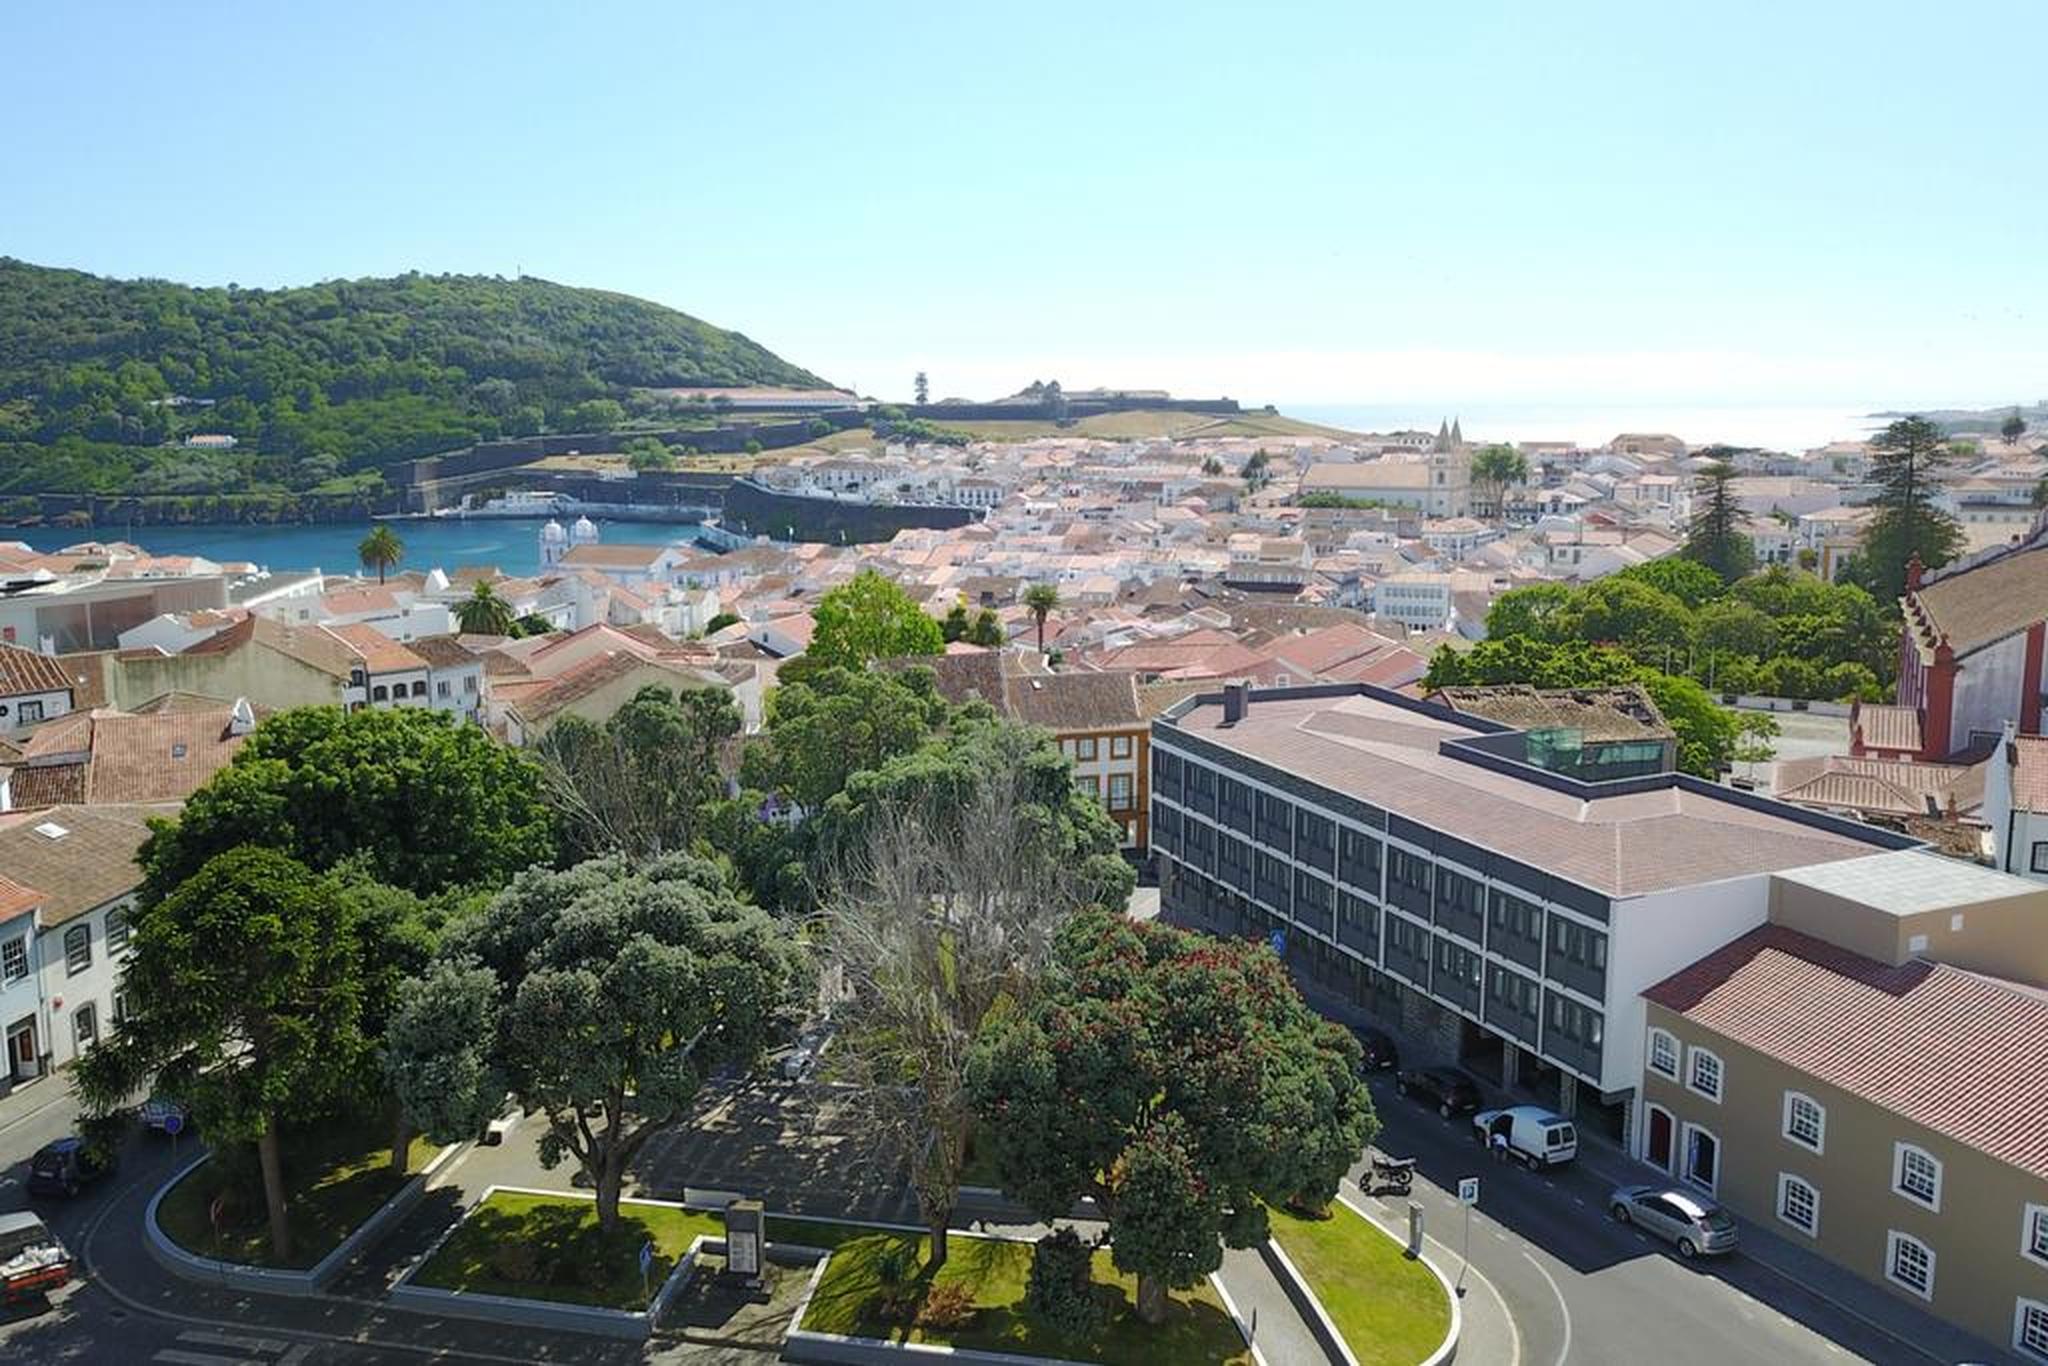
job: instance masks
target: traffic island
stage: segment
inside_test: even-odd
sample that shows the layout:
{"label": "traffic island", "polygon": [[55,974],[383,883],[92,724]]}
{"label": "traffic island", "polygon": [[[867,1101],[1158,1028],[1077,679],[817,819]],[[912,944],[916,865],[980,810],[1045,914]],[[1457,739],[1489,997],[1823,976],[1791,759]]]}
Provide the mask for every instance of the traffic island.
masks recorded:
{"label": "traffic island", "polygon": [[[1094,1286],[1103,1310],[1102,1328],[1083,1336],[1063,1335],[1026,1313],[1023,1302],[1033,1249],[1032,1242],[950,1233],[946,1266],[909,1290],[888,1293],[886,1267],[907,1257],[921,1270],[930,1240],[917,1230],[839,1226],[833,1228],[833,1245],[818,1266],[784,1350],[785,1360],[812,1363],[870,1363],[899,1361],[908,1356],[941,1355],[953,1361],[1170,1362],[1199,1366],[1248,1366],[1254,1358],[1241,1326],[1213,1280],[1170,1298],[1165,1323],[1144,1323],[1136,1314],[1136,1278],[1118,1273],[1105,1249],[1093,1257]],[[807,1236],[789,1220],[774,1220],[770,1233]],[[929,1310],[941,1301],[951,1301],[941,1323]]]}
{"label": "traffic island", "polygon": [[1460,1319],[1455,1297],[1442,1272],[1426,1259],[1409,1257],[1404,1246],[1341,1196],[1320,1218],[1278,1208],[1269,1210],[1270,1237],[1262,1252],[1327,1349],[1351,1366],[1440,1366],[1454,1358]]}
{"label": "traffic island", "polygon": [[391,1168],[391,1125],[379,1114],[354,1116],[280,1133],[280,1164],[284,1173],[291,1238],[289,1255],[278,1257],[270,1242],[267,1211],[253,1145],[246,1153],[203,1152],[181,1170],[149,1203],[145,1230],[150,1252],[169,1270],[196,1280],[276,1293],[311,1294],[325,1287],[353,1257],[395,1225],[423,1198],[427,1181],[458,1153],[460,1144],[441,1148],[420,1137],[410,1143],[404,1172]]}

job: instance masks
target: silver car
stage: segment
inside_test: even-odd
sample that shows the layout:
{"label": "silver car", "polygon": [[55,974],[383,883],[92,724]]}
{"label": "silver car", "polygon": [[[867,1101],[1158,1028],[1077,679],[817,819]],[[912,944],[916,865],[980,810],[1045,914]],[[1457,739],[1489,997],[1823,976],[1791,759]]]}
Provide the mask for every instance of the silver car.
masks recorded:
{"label": "silver car", "polygon": [[1696,1193],[1667,1186],[1631,1185],[1616,1188],[1610,1195],[1609,1212],[1617,1222],[1634,1225],[1674,1243],[1681,1258],[1730,1253],[1738,1246],[1738,1230],[1732,1218],[1714,1201]]}

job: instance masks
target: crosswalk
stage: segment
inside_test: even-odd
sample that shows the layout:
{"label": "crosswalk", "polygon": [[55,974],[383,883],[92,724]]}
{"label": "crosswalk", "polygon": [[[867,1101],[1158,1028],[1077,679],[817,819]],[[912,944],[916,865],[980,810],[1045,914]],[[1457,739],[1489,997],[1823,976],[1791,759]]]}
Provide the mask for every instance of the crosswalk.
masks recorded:
{"label": "crosswalk", "polygon": [[252,1336],[201,1329],[180,1332],[176,1339],[183,1346],[160,1349],[150,1360],[163,1366],[299,1366],[313,1353],[311,1344],[275,1338]]}

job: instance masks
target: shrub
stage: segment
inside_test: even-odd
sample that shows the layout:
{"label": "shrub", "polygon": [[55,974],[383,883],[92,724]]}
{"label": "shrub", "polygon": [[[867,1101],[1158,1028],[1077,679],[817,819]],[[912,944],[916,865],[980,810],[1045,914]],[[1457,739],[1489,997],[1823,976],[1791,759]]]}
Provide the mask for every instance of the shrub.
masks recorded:
{"label": "shrub", "polygon": [[1094,1294],[1092,1271],[1093,1247],[1085,1242],[1071,1229],[1061,1228],[1039,1239],[1035,1246],[1025,1292],[1025,1310],[1062,1334],[1081,1335],[1094,1331],[1103,1321],[1102,1305]]}
{"label": "shrub", "polygon": [[496,1244],[489,1253],[489,1263],[494,1274],[506,1281],[523,1284],[535,1283],[542,1279],[543,1269],[539,1255],[534,1245],[524,1241],[509,1241]]}
{"label": "shrub", "polygon": [[977,1311],[973,1301],[973,1294],[963,1283],[945,1282],[932,1285],[915,1313],[914,1324],[922,1328],[957,1331],[966,1327],[972,1322]]}

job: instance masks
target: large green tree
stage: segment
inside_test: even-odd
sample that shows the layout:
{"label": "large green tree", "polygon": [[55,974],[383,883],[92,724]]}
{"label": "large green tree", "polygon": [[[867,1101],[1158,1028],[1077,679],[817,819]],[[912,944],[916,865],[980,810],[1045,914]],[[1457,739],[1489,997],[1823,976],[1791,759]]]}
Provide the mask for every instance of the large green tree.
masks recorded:
{"label": "large green tree", "polygon": [[1893,603],[1903,594],[1907,563],[1915,557],[1928,569],[1942,567],[1963,549],[1964,534],[1956,518],[1936,503],[1939,473],[1955,456],[1939,427],[1924,418],[1910,417],[1894,422],[1872,440],[1872,479],[1879,487],[1875,513],[1867,525],[1851,575],[1881,603]]}
{"label": "large green tree", "polygon": [[275,850],[250,845],[215,854],[163,897],[146,898],[135,914],[122,986],[133,1007],[110,1038],[81,1057],[75,1072],[88,1112],[108,1114],[153,1080],[188,1103],[202,1131],[216,1144],[256,1143],[274,1256],[290,1258],[292,1243],[278,1133],[281,1123],[312,1118],[358,1084],[369,1046],[362,1029],[364,997],[359,939],[350,906],[333,880]]}
{"label": "large green tree", "polygon": [[1696,505],[1681,554],[1713,571],[1724,583],[1736,581],[1755,566],[1754,544],[1741,530],[1742,512],[1733,485],[1737,472],[1727,462],[1716,462],[1702,471],[1696,483]]}
{"label": "large green tree", "polygon": [[1242,941],[1218,941],[1161,925],[1092,912],[1071,920],[1061,931],[1047,980],[1029,1008],[991,1017],[969,1063],[969,1089],[1005,1190],[1047,1221],[1066,1217],[1080,1198],[1092,1197],[1107,1219],[1112,1258],[1119,1269],[1138,1276],[1138,1312],[1150,1322],[1163,1318],[1168,1288],[1190,1288],[1221,1264],[1223,1246],[1251,1247],[1266,1238],[1266,1201],[1321,1209],[1378,1129],[1370,1095],[1359,1074],[1357,1045],[1346,1031],[1309,1011],[1270,949]]}
{"label": "large green tree", "polygon": [[815,628],[806,654],[819,665],[860,668],[878,659],[943,653],[945,642],[940,624],[928,615],[893,581],[873,570],[862,570],[850,581],[825,593],[814,613]]}
{"label": "large green tree", "polygon": [[923,749],[856,776],[818,817],[824,955],[841,990],[834,1058],[868,1117],[867,1131],[910,1165],[911,1183],[929,1230],[932,1266],[948,1255],[947,1231],[958,1196],[972,1117],[966,1090],[967,1059],[974,1037],[993,1011],[1027,1000],[1059,926],[1084,906],[1125,907],[1135,879],[1117,852],[1118,832],[1094,801],[1076,793],[1068,764],[1044,733],[985,718],[969,718]]}
{"label": "large green tree", "polygon": [[775,1036],[801,969],[795,945],[763,911],[737,900],[718,866],[686,855],[671,855],[639,868],[617,858],[591,860],[563,872],[535,870],[519,876],[480,917],[453,930],[426,976],[408,985],[390,1030],[390,1076],[401,1101],[430,1137],[447,1142],[474,1135],[510,1091],[528,1111],[546,1117],[540,1160],[550,1168],[571,1157],[595,1190],[600,1227],[615,1229],[626,1169],[648,1139],[681,1117],[708,1074],[721,1066],[750,1064]]}
{"label": "large green tree", "polygon": [[846,787],[853,774],[879,767],[890,759],[916,750],[946,721],[949,709],[937,692],[932,671],[918,666],[896,671],[851,670],[834,667],[815,671],[802,681],[781,686],[769,695],[763,732],[748,746],[741,764],[745,786],[815,809]]}
{"label": "large green tree", "polygon": [[722,795],[725,754],[741,731],[742,718],[730,692],[721,687],[686,688],[679,693],[658,685],[645,686],[601,724],[570,714],[555,723],[536,746],[546,797],[559,816],[561,847],[570,858],[617,852],[639,860],[690,848],[699,833],[702,808]]}
{"label": "large green tree", "polygon": [[177,820],[155,822],[140,852],[145,902],[164,897],[215,855],[247,844],[275,848],[321,871],[357,856],[374,878],[428,896],[457,886],[499,886],[517,870],[554,857],[551,815],[541,799],[539,766],[479,729],[431,709],[368,709],[346,714],[340,707],[305,707],[266,718],[227,765],[189,798]]}
{"label": "large green tree", "polygon": [[1618,575],[1599,579],[1582,590],[1562,619],[1563,637],[1617,646],[1640,660],[1667,669],[1684,663],[1692,631],[1692,615],[1679,599],[1643,581]]}
{"label": "large green tree", "polygon": [[1509,488],[1527,481],[1529,474],[1528,460],[1513,445],[1489,444],[1474,452],[1470,464],[1470,475],[1473,488],[1486,508],[1497,515]]}

